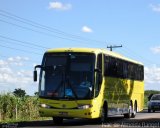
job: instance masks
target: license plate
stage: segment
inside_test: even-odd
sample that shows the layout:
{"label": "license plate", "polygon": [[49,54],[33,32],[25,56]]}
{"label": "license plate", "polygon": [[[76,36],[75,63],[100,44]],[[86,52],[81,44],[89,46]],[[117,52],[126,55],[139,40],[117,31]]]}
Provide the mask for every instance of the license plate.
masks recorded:
{"label": "license plate", "polygon": [[59,112],[59,115],[67,116],[68,114],[68,112]]}

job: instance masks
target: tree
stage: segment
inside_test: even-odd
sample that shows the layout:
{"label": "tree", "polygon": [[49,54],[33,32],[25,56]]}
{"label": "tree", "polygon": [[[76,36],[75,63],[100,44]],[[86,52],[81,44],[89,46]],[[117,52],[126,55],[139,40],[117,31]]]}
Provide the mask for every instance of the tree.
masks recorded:
{"label": "tree", "polygon": [[39,92],[35,92],[34,95],[37,96],[39,95]]}
{"label": "tree", "polygon": [[18,97],[24,97],[26,94],[25,90],[23,90],[20,88],[16,89],[13,91],[13,93],[14,95]]}

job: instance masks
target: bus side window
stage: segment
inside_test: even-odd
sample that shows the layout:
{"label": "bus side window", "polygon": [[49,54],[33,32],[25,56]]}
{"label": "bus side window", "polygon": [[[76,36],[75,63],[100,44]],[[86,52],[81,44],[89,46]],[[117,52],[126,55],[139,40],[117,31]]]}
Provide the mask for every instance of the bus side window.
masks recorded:
{"label": "bus side window", "polygon": [[102,79],[102,54],[99,54],[97,60],[97,69],[100,70],[96,72],[96,83],[95,88],[96,92],[95,90],[95,96],[97,97],[99,93],[101,87]]}
{"label": "bus side window", "polygon": [[100,54],[98,55],[97,64],[97,68],[100,69],[101,73],[102,71],[102,54]]}
{"label": "bus side window", "polygon": [[127,78],[128,76],[128,72],[127,67],[128,69],[128,63],[125,61],[123,61],[123,78]]}
{"label": "bus side window", "polygon": [[130,70],[131,72],[131,79],[134,80],[135,79],[135,75],[134,71],[135,73],[134,68],[134,64],[131,64]]}
{"label": "bus side window", "polygon": [[140,80],[144,80],[144,68],[145,67],[141,66],[140,71]]}
{"label": "bus side window", "polygon": [[110,67],[110,75],[113,77],[118,77],[117,74],[118,76],[117,72],[117,68],[118,70],[117,65],[118,67],[117,63],[117,59],[112,57],[111,56]]}
{"label": "bus side window", "polygon": [[111,56],[110,58],[109,65],[110,68],[109,69],[110,76],[114,76],[114,60]]}
{"label": "bus side window", "polygon": [[131,79],[131,63],[128,63],[128,78]]}
{"label": "bus side window", "polygon": [[105,56],[104,59],[104,76],[108,76],[106,75],[110,76],[110,69],[109,65],[110,61],[109,58],[110,60],[109,56]]}
{"label": "bus side window", "polygon": [[122,60],[118,59],[117,60],[117,68],[118,66],[117,70],[117,74],[119,78],[123,78],[123,64]]}
{"label": "bus side window", "polygon": [[142,69],[141,71],[142,67],[141,69],[142,66],[138,66],[138,72],[137,70],[138,80],[142,80],[142,76],[141,78],[142,74]]}
{"label": "bus side window", "polygon": [[98,77],[98,82],[99,86],[98,84],[100,90],[100,86],[102,82],[102,54],[99,54],[98,57],[97,62],[98,60],[97,65],[98,70],[99,69],[98,75],[97,73]]}
{"label": "bus side window", "polygon": [[109,56],[106,55],[104,58],[104,76],[108,76],[122,78],[126,79],[139,80],[141,81],[144,80],[144,67],[141,65],[136,64],[123,60]]}

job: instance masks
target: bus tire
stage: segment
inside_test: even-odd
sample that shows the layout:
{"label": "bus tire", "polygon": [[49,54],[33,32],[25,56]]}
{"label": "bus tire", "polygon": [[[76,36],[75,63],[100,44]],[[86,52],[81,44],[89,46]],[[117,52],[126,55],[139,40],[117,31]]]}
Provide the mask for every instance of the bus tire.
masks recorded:
{"label": "bus tire", "polygon": [[100,119],[102,123],[106,123],[107,122],[108,114],[108,106],[107,102],[105,102],[102,108],[101,115]]}
{"label": "bus tire", "polygon": [[152,112],[151,111],[151,109],[148,109],[148,113]]}
{"label": "bus tire", "polygon": [[131,110],[129,108],[128,113],[124,114],[124,118],[131,118],[132,114],[131,115]]}
{"label": "bus tire", "polygon": [[59,125],[63,123],[63,118],[61,117],[53,117],[53,120],[54,124]]}
{"label": "bus tire", "polygon": [[131,117],[131,118],[135,118],[137,111],[137,101],[135,99],[134,108],[132,108],[133,110]]}
{"label": "bus tire", "polygon": [[132,101],[130,101],[128,111],[129,112],[124,114],[124,118],[131,118],[133,109],[133,106]]}

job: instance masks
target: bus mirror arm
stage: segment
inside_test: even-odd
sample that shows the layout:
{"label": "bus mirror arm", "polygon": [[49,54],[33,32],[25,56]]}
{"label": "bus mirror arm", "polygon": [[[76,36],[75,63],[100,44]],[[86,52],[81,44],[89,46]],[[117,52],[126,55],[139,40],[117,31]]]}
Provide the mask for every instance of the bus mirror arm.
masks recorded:
{"label": "bus mirror arm", "polygon": [[94,71],[100,73],[102,71],[98,68],[94,69]]}
{"label": "bus mirror arm", "polygon": [[42,67],[41,65],[36,65],[34,69],[33,75],[33,79],[35,83],[37,80],[37,70],[35,69],[39,68],[43,68]]}

